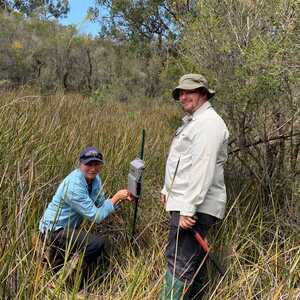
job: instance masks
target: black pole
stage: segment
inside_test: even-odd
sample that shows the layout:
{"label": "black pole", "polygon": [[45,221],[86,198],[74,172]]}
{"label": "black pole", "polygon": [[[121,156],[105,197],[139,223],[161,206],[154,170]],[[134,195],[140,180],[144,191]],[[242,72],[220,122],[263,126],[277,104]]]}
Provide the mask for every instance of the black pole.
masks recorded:
{"label": "black pole", "polygon": [[[139,182],[139,192],[140,190],[138,197],[135,197],[134,200],[135,201],[134,214],[132,228],[131,237],[131,241],[129,242],[133,243],[135,232],[136,222],[137,218],[138,204],[141,194],[141,182]],[[145,135],[145,129],[143,129],[142,132],[142,137],[140,153],[140,158],[142,161],[144,157],[144,153]]]}

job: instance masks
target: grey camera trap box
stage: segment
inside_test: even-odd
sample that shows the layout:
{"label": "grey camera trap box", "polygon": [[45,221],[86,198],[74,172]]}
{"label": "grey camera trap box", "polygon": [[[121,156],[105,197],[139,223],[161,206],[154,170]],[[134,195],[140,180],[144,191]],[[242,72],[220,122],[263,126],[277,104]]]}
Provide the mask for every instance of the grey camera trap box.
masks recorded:
{"label": "grey camera trap box", "polygon": [[143,160],[137,158],[136,160],[131,161],[129,170],[128,179],[128,191],[134,195],[134,197],[139,197],[141,193],[141,187],[143,171],[145,167],[145,164]]}

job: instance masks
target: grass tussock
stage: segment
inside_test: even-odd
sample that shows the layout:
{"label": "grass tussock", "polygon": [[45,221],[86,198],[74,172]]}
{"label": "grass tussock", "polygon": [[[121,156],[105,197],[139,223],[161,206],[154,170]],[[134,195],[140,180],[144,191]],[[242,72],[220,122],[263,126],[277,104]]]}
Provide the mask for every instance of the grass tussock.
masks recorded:
{"label": "grass tussock", "polygon": [[[59,95],[44,97],[22,92],[1,93],[0,102],[0,260],[0,299],[157,299],[164,276],[164,251],[167,238],[167,216],[158,202],[159,193],[163,180],[165,160],[173,132],[181,112],[173,104],[157,102],[121,103],[108,100],[98,105],[77,94]],[[57,185],[76,165],[79,151],[87,145],[96,145],[104,152],[105,164],[102,175],[108,196],[126,186],[129,162],[139,154],[141,129],[146,128],[145,158],[146,162],[145,183],[140,206],[135,246],[130,245],[129,238],[134,209],[127,203],[120,212],[110,217],[101,226],[94,226],[90,229],[107,234],[111,243],[109,271],[103,276],[94,276],[87,288],[89,292],[79,292],[79,284],[81,257],[72,258],[56,278],[41,263],[41,252],[31,238],[33,233],[37,231],[39,219],[56,189]],[[299,231],[289,227],[276,205],[268,209],[262,206],[258,189],[250,184],[243,186],[236,180],[228,183],[229,197],[226,219],[210,233],[209,240],[228,271],[222,279],[209,264],[210,284],[206,299],[300,299],[300,258]],[[85,223],[86,229],[91,224]]]}

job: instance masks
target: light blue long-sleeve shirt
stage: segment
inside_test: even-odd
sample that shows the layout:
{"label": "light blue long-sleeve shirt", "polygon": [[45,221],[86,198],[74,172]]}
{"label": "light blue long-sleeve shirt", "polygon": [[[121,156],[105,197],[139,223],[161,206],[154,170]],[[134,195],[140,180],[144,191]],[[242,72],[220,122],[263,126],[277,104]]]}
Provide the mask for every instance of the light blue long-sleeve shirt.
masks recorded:
{"label": "light blue long-sleeve shirt", "polygon": [[92,188],[89,195],[88,185],[84,175],[79,169],[75,169],[62,181],[51,201],[46,209],[42,218],[40,221],[39,229],[43,234],[47,231],[55,231],[62,228],[78,228],[84,219],[87,219],[99,223],[115,210],[111,200],[106,198],[102,189],[102,185],[100,177],[96,176],[92,183]]}

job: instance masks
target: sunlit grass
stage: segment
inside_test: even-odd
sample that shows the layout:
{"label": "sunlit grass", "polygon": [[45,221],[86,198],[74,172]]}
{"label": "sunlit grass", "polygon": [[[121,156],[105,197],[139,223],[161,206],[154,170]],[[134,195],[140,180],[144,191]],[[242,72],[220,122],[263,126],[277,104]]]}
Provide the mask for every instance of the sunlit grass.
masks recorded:
{"label": "sunlit grass", "polygon": [[[98,105],[76,94],[42,97],[22,91],[2,94],[0,100],[0,229],[0,299],[7,299],[141,299],[157,299],[162,283],[165,269],[164,252],[167,239],[167,216],[158,202],[159,194],[163,179],[165,160],[176,122],[181,113],[174,104],[157,102],[151,103],[119,103],[110,99]],[[48,269],[42,267],[40,251],[31,240],[32,234],[37,231],[39,220],[45,207],[50,200],[59,182],[75,167],[80,150],[87,145],[95,145],[104,152],[105,164],[102,175],[108,196],[126,185],[129,162],[138,156],[142,129],[146,128],[146,143],[145,152],[146,168],[143,195],[140,204],[135,245],[129,243],[133,209],[127,203],[120,212],[109,218],[103,224],[92,226],[91,230],[99,231],[108,236],[110,241],[110,268],[103,278],[94,278],[86,289],[79,292],[80,256],[77,262],[73,260],[74,269],[71,275],[67,276],[72,268],[69,261],[58,276],[54,276]],[[212,246],[228,270],[222,279],[210,265],[211,283],[207,299],[297,299],[300,294],[299,286],[300,258],[299,233],[288,226],[278,209],[261,207],[256,187],[251,185],[239,186],[235,181],[229,183],[229,201],[226,218],[209,236]],[[90,223],[86,222],[86,229],[90,228]]]}

